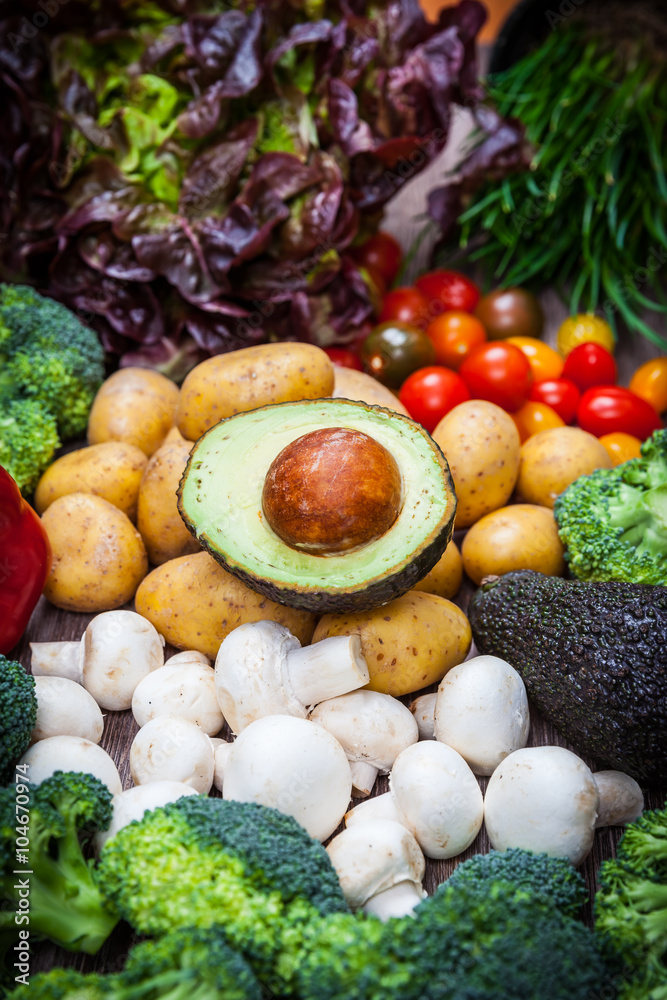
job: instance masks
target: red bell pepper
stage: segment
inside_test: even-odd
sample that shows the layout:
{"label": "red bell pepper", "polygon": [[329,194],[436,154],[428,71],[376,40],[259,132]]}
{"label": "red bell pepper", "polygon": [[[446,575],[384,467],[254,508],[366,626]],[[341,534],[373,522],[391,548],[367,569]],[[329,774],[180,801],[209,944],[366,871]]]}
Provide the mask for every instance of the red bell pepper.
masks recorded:
{"label": "red bell pepper", "polygon": [[0,654],[7,655],[18,642],[26,628],[31,614],[41,594],[51,566],[52,554],[48,537],[37,514],[22,496],[16,483],[6,470],[0,466]]}

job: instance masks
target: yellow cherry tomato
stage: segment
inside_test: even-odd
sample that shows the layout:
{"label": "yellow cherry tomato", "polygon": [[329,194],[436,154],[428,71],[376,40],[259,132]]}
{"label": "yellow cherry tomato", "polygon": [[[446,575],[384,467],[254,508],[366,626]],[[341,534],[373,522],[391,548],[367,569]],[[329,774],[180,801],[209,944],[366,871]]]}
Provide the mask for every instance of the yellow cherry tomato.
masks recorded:
{"label": "yellow cherry tomato", "polygon": [[601,444],[605,447],[612,461],[614,467],[630,459],[639,457],[641,442],[638,438],[623,432],[616,432],[601,436],[599,439]]}
{"label": "yellow cherry tomato", "polygon": [[637,369],[633,375],[629,384],[630,390],[651,404],[658,413],[663,413],[667,408],[667,356],[662,356],[647,361]]}
{"label": "yellow cherry tomato", "polygon": [[559,378],[562,373],[564,363],[562,358],[556,351],[541,340],[535,338],[519,336],[506,338],[506,342],[513,344],[519,348],[527,358],[530,364],[534,381],[550,380]]}
{"label": "yellow cherry tomato", "polygon": [[582,343],[591,342],[597,343],[613,354],[615,347],[615,339],[610,326],[605,320],[591,313],[570,316],[560,326],[557,337],[557,349],[564,358],[576,347]]}
{"label": "yellow cherry tomato", "polygon": [[565,426],[564,422],[554,409],[546,404],[539,402],[528,401],[510,415],[517,427],[522,444],[529,438],[542,431]]}

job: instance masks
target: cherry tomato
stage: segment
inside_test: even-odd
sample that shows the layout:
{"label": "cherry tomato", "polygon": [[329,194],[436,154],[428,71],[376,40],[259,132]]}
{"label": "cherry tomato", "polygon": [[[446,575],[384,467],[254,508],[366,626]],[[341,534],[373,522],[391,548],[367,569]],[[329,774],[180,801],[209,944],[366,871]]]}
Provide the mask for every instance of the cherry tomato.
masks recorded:
{"label": "cherry tomato", "polygon": [[536,381],[559,378],[563,369],[563,361],[559,354],[540,339],[529,337],[507,337],[505,342],[513,344],[523,351],[529,361],[534,379]]}
{"label": "cherry tomato", "polygon": [[557,413],[566,424],[570,424],[574,420],[581,395],[580,391],[574,383],[568,379],[560,378],[536,382],[532,387],[529,396],[530,401],[546,403]]}
{"label": "cherry tomato", "polygon": [[456,372],[441,366],[429,366],[417,370],[410,375],[403,384],[399,392],[399,398],[410,414],[412,418],[424,426],[427,431],[433,431],[441,419],[454,407],[470,399],[470,393],[464,381]]}
{"label": "cherry tomato", "polygon": [[362,343],[360,351],[363,370],[391,389],[398,389],[409,375],[416,369],[434,364],[435,359],[435,348],[424,332],[409,324],[396,322],[387,322],[376,327]]}
{"label": "cherry tomato", "polygon": [[667,357],[661,356],[646,362],[637,369],[630,380],[629,389],[652,405],[658,413],[663,413],[667,408]]}
{"label": "cherry tomato", "polygon": [[396,239],[386,231],[379,231],[360,245],[352,248],[348,251],[353,260],[358,264],[381,277],[384,285],[388,287],[393,283],[399,271],[403,257],[402,248]]}
{"label": "cherry tomato", "polygon": [[617,366],[612,354],[598,343],[586,342],[575,347],[567,356],[564,363],[562,374],[576,384],[581,391],[600,385],[613,385],[617,379]]}
{"label": "cherry tomato", "polygon": [[486,333],[483,326],[474,316],[461,310],[445,312],[430,323],[426,329],[426,333],[434,344],[437,364],[456,370],[471,351],[486,341]]}
{"label": "cherry tomato", "polygon": [[360,359],[354,351],[348,348],[338,347],[324,348],[325,352],[331,361],[335,366],[344,367],[362,371],[363,367]]}
{"label": "cherry tomato", "polygon": [[539,338],[543,332],[544,318],[541,306],[538,300],[533,294],[522,288],[496,289],[481,298],[475,310],[475,314],[485,327],[489,339],[502,339],[512,336]]}
{"label": "cherry tomato", "polygon": [[517,410],[527,399],[532,382],[532,375],[529,361],[520,349],[513,345],[502,342],[488,342],[472,351],[459,368],[459,373],[468,387],[473,397],[490,401],[510,412]]}
{"label": "cherry tomato", "polygon": [[580,427],[598,437],[620,431],[635,436],[642,441],[662,426],[660,417],[651,405],[624,387],[611,385],[594,387],[586,390],[582,396],[577,411],[577,420]]}
{"label": "cherry tomato", "polygon": [[638,438],[629,434],[621,432],[617,432],[604,435],[599,439],[609,454],[614,467],[633,458],[640,457],[640,449],[641,443]]}
{"label": "cherry tomato", "polygon": [[557,336],[557,347],[562,356],[566,357],[574,348],[583,343],[592,342],[600,344],[612,354],[615,347],[615,339],[610,326],[605,320],[593,314],[579,314],[568,318],[561,324]]}
{"label": "cherry tomato", "polygon": [[388,292],[383,301],[379,316],[380,323],[395,321],[408,324],[425,329],[429,320],[427,299],[419,290],[413,287],[402,287]]}
{"label": "cherry tomato", "polygon": [[415,283],[416,288],[425,296],[431,305],[431,320],[445,311],[450,311],[454,310],[472,313],[480,299],[480,292],[477,286],[462,273],[452,270],[439,269],[423,275]]}
{"label": "cherry tomato", "polygon": [[541,431],[564,426],[564,422],[554,409],[546,404],[528,400],[517,410],[511,414],[519,432],[521,443]]}

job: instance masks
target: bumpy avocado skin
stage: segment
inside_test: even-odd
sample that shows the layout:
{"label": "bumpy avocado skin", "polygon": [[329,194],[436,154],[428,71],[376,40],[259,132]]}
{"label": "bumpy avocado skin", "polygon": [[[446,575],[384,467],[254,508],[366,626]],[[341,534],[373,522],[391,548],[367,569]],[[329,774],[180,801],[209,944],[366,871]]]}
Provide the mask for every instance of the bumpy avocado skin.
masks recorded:
{"label": "bumpy avocado skin", "polygon": [[667,587],[610,582],[596,583],[560,579],[525,570],[507,574],[480,587],[472,597],[468,613],[475,643],[480,653],[496,655],[509,661],[522,676],[531,700],[578,752],[594,757],[599,764],[628,773],[642,783],[663,783],[667,770]]}

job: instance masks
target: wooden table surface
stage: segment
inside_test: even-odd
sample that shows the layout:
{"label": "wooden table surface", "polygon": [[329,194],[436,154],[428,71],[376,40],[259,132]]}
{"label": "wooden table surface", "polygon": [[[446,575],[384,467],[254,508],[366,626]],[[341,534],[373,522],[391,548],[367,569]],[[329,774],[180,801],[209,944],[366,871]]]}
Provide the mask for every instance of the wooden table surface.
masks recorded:
{"label": "wooden table surface", "polygon": [[[455,123],[451,144],[439,160],[407,186],[389,207],[384,227],[393,232],[407,248],[424,224],[425,192],[431,186],[440,182],[452,165],[453,150],[467,126],[463,115]],[[64,612],[51,606],[42,597],[32,617],[25,635],[16,651],[17,657],[26,667],[30,667],[29,641],[79,639],[92,615]],[[120,926],[95,958],[69,954],[47,944],[37,945],[33,955],[32,972],[58,964],[87,969],[120,967],[132,938],[128,927]],[[137,728],[130,711],[106,714],[102,745],[117,763],[125,789],[132,784],[129,772],[129,748]],[[622,831],[619,827],[597,830],[592,853],[581,869],[591,892],[595,889],[597,872],[602,861],[612,855]],[[644,360],[659,353],[646,340],[624,338],[619,345],[617,353],[621,384],[626,384],[632,371]],[[431,891],[450,874],[456,864],[475,853],[488,851],[490,844],[483,828],[472,846],[459,858],[448,861],[427,861],[425,888]],[[558,326],[568,311],[554,292],[548,290],[541,297],[546,319],[546,339],[553,343]],[[575,750],[564,741],[553,727],[533,712],[529,745],[563,745]],[[665,803],[666,788],[645,788],[646,808],[661,808]],[[426,239],[413,263],[411,277],[425,266],[430,248]],[[464,610],[474,587],[467,581],[456,601]],[[374,795],[387,790],[387,779],[380,777]],[[596,769],[595,761],[585,758],[592,769]],[[176,651],[167,647],[166,656]],[[479,779],[484,789],[487,779]]]}

